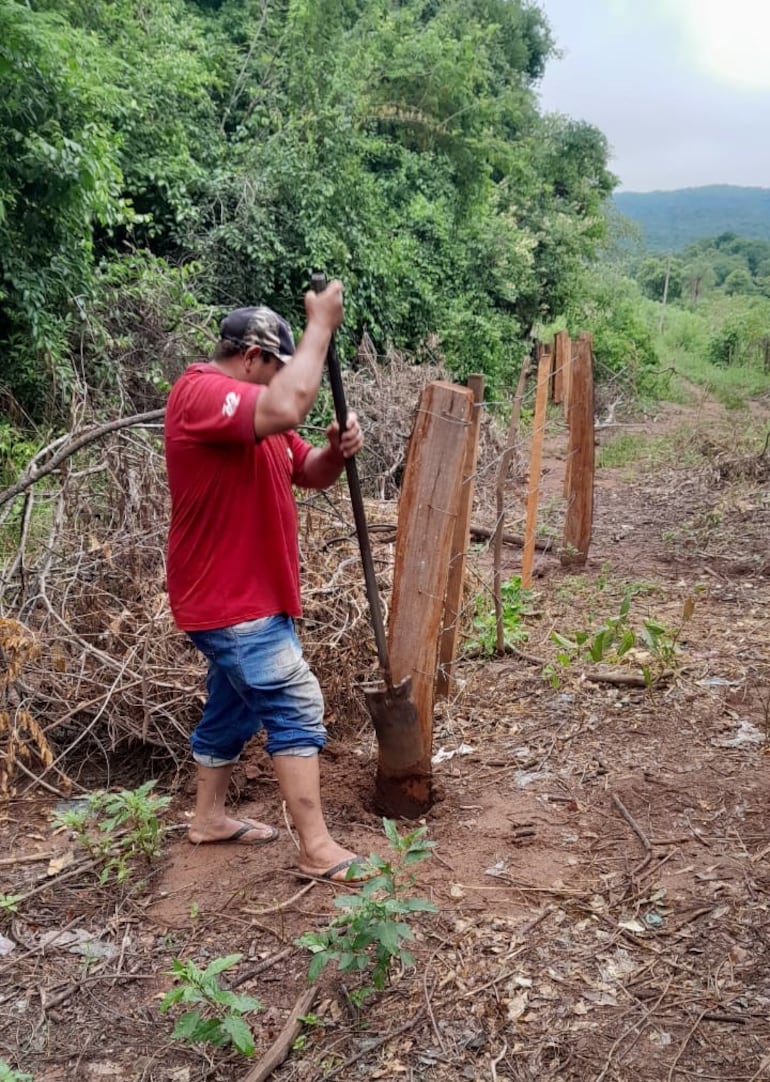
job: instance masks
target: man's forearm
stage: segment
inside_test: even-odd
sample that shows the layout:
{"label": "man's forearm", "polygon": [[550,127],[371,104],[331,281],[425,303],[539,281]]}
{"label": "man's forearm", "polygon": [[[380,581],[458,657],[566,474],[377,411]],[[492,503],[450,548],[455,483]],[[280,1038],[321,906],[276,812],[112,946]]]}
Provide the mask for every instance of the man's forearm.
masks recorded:
{"label": "man's forearm", "polygon": [[313,448],[306,457],[300,474],[297,478],[297,483],[302,487],[314,489],[324,489],[333,484],[340,476],[344,468],[344,457],[328,443],[324,448]]}

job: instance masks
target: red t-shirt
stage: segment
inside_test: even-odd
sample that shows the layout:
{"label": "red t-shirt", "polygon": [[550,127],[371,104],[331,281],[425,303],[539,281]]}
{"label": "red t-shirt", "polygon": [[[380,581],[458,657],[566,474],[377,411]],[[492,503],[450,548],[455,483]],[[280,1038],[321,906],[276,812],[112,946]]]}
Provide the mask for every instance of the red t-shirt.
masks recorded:
{"label": "red t-shirt", "polygon": [[278,613],[301,615],[296,506],[291,486],[311,447],[293,431],[273,435],[256,442],[253,426],[255,402],[263,387],[231,378],[203,362],[189,367],[173,386],[168,402],[165,421],[165,451],[172,506],[168,543],[167,586],[173,615],[181,630],[203,630],[222,627]]}

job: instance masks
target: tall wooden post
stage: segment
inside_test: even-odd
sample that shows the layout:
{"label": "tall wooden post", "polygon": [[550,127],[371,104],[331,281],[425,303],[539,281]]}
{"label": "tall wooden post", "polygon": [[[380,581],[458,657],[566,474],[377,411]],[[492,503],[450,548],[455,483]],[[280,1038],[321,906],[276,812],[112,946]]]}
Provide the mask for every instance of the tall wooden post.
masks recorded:
{"label": "tall wooden post", "polygon": [[431,762],[434,694],[439,640],[466,457],[466,431],[472,423],[474,392],[445,382],[433,382],[424,389],[409,444],[400,500],[388,642],[392,675],[396,684],[409,674],[412,678],[412,695],[420,725],[422,756],[407,772],[394,776],[380,758],[377,775],[376,803],[387,814],[395,807],[402,816],[418,817],[432,806]]}
{"label": "tall wooden post", "polygon": [[540,352],[538,364],[536,398],[529,472],[529,479],[521,579],[522,587],[528,587],[531,583],[534,560],[536,526],[539,501],[539,491],[542,468],[542,453],[545,429],[548,394],[551,376],[552,354],[550,347],[543,346]]}
{"label": "tall wooden post", "polygon": [[554,340],[554,390],[553,399],[555,403],[562,405],[563,412],[566,416],[566,407],[570,360],[570,340],[567,331],[561,331],[556,334]]}
{"label": "tall wooden post", "polygon": [[[579,340],[572,341],[568,339],[568,361],[565,370],[563,413],[569,428],[569,417],[570,399],[572,384],[572,375],[575,361],[579,348]],[[569,450],[565,462],[565,471],[563,485],[563,495],[565,500],[569,498],[571,458]]]}
{"label": "tall wooden post", "polygon": [[566,566],[585,564],[592,533],[595,451],[593,359],[591,335],[583,334],[579,338],[573,360],[568,418],[569,434],[567,483],[567,508],[564,528],[563,545],[560,555],[561,563]]}
{"label": "tall wooden post", "polygon": [[470,540],[470,527],[477,461],[481,412],[484,394],[484,375],[475,374],[468,377],[468,385],[473,393],[474,408],[471,423],[467,429],[463,478],[458,511],[452,543],[448,581],[444,606],[443,625],[439,648],[439,660],[435,691],[435,699],[447,699],[450,693],[459,637],[467,553]]}
{"label": "tall wooden post", "polygon": [[[517,386],[512,405],[505,449],[501,457],[496,483],[496,522],[493,538],[493,594],[495,613],[496,635],[496,646],[499,654],[503,654],[505,649],[503,608],[502,601],[502,550],[505,520],[505,491],[518,436],[522,405],[531,364],[531,355],[527,354],[522,360]],[[534,342],[532,351],[539,357],[540,344]]]}
{"label": "tall wooden post", "polygon": [[565,368],[563,368],[562,381],[562,395],[561,408],[566,418],[570,408],[570,393],[572,389],[572,364],[575,354],[575,344],[568,335],[565,341]]}
{"label": "tall wooden post", "polygon": [[672,256],[669,252],[667,260],[664,285],[659,322],[658,333],[662,334],[664,326],[665,314],[669,288]]}

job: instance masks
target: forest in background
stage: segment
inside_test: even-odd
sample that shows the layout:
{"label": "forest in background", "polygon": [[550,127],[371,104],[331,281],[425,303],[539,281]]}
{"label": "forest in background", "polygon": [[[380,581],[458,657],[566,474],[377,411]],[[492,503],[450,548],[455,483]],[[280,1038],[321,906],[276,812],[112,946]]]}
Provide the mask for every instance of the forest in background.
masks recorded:
{"label": "forest in background", "polygon": [[232,306],[259,300],[282,310],[296,327],[302,324],[301,298],[313,268],[345,280],[349,360],[353,341],[366,331],[378,351],[389,345],[416,355],[434,340],[458,378],[481,368],[495,386],[509,382],[537,322],[560,314],[579,320],[584,264],[595,259],[606,230],[603,206],[613,186],[604,135],[587,124],[538,113],[534,91],[554,46],[541,10],[518,0],[412,0],[397,4],[384,0],[175,0],[73,3],[69,0],[4,1],[0,7],[0,241],[2,373],[5,411],[40,423],[66,420],[73,386],[88,384],[92,407],[109,400],[145,405],[191,351],[207,349],[219,315]]}
{"label": "forest in background", "polygon": [[170,383],[186,362],[209,351],[219,319],[230,307],[258,301],[277,307],[301,331],[303,294],[314,268],[345,280],[347,321],[340,342],[343,364],[355,364],[356,346],[364,336],[379,358],[395,349],[415,364],[440,361],[460,381],[473,371],[486,375],[490,402],[507,400],[533,336],[559,329],[593,333],[598,379],[618,379],[629,396],[664,394],[672,362],[680,363],[690,379],[728,379],[732,399],[764,388],[770,304],[767,242],[742,240],[736,230],[663,257],[649,251],[636,226],[618,214],[605,136],[588,124],[540,112],[535,91],[556,46],[543,11],[523,0],[279,0],[114,0],[0,2],[0,479],[9,484],[40,444],[92,420],[162,406]]}
{"label": "forest in background", "polygon": [[727,232],[731,232],[750,239],[770,240],[770,189],[729,185],[707,185],[666,191],[637,192],[623,191],[614,194],[613,202],[617,210],[640,227],[645,245],[653,251],[679,250],[695,242]]}

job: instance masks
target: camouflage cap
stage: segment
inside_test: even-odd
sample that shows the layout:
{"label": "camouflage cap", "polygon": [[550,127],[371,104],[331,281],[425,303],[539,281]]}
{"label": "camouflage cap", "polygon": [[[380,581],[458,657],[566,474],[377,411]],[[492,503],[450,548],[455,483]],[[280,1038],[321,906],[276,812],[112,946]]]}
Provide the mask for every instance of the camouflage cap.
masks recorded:
{"label": "camouflage cap", "polygon": [[276,356],[284,363],[289,362],[295,351],[295,345],[292,333],[286,321],[271,309],[265,306],[239,308],[229,313],[220,323],[220,338],[245,348],[257,346],[266,352]]}

